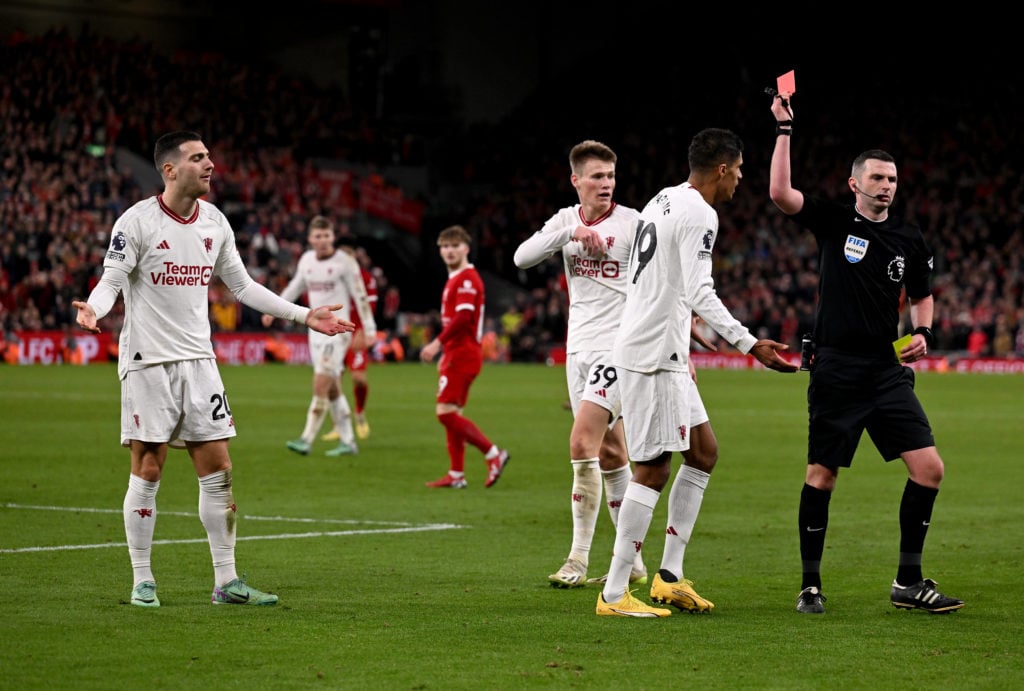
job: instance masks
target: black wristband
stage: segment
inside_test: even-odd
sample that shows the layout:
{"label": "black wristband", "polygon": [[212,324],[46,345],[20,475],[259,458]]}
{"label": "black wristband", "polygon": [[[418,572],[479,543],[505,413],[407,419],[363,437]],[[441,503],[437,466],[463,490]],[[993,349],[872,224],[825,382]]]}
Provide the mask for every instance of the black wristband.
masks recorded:
{"label": "black wristband", "polygon": [[792,130],[793,120],[786,120],[784,121],[777,121],[776,136],[780,135],[791,136]]}
{"label": "black wristband", "polygon": [[935,338],[930,328],[923,326],[921,326],[914,329],[913,334],[915,335],[919,334],[924,336],[928,348],[933,348],[935,343]]}

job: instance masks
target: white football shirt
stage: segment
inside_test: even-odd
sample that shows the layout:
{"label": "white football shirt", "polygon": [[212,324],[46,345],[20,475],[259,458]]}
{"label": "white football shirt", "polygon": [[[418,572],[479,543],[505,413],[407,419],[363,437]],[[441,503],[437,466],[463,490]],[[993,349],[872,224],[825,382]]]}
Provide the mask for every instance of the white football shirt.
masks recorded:
{"label": "white football shirt", "polygon": [[[639,215],[635,209],[616,204],[605,216],[588,223],[583,220],[580,204],[560,209],[532,236],[523,242],[516,251],[514,259],[518,267],[528,269],[561,250],[569,295],[569,307],[566,348],[568,353],[610,350],[619,326],[626,295],[626,269]],[[603,236],[608,255],[600,260],[585,254],[581,243],[570,238],[580,224],[589,227]]]}
{"label": "white football shirt", "polygon": [[87,300],[99,319],[108,314],[119,292],[124,296],[125,316],[119,342],[119,375],[122,379],[126,372],[161,363],[197,359],[214,359],[209,312],[208,288],[213,276],[218,275],[237,298],[245,304],[285,319],[304,322],[308,309],[286,301],[255,282],[247,272],[236,249],[234,234],[225,216],[212,204],[199,199],[192,217],[182,218],[166,207],[158,195],[135,203],[115,222],[104,262],[104,275]]}
{"label": "white football shirt", "polygon": [[377,331],[361,269],[357,261],[345,252],[337,250],[329,257],[322,259],[317,258],[315,251],[307,250],[300,257],[293,277],[281,293],[282,298],[293,302],[306,293],[309,306],[315,308],[323,305],[342,304],[342,308],[333,312],[341,318],[351,321],[350,305],[355,305],[361,319],[364,331],[368,339],[373,339]]}
{"label": "white football shirt", "polygon": [[663,189],[643,208],[628,267],[626,300],[613,351],[613,361],[616,366],[643,373],[665,370],[688,371],[692,314],[696,313],[719,334],[743,353],[748,353],[757,340],[746,327],[732,316],[715,291],[712,275],[712,252],[719,225],[718,214],[688,182],[677,186]]}

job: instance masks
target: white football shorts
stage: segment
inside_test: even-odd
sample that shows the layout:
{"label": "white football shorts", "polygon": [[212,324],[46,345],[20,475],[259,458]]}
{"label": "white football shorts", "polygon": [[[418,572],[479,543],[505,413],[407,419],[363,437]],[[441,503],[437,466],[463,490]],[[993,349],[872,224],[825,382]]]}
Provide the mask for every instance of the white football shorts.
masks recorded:
{"label": "white football shorts", "polygon": [[650,461],[667,451],[684,451],[690,448],[690,429],[708,421],[708,416],[696,385],[688,372],[661,370],[651,373],[641,373],[618,368],[619,386],[622,398],[622,408],[627,446],[631,461]]}
{"label": "white football shorts", "polygon": [[340,377],[344,370],[344,360],[352,338],[351,332],[330,336],[310,329],[308,336],[309,351],[315,374],[319,374],[335,378]]}
{"label": "white football shorts", "polygon": [[611,363],[611,351],[582,351],[567,354],[566,363],[566,372],[571,408],[575,416],[582,401],[586,400],[602,407],[609,411],[611,422],[609,426],[615,423],[621,414],[621,399],[616,368]]}
{"label": "white football shorts", "polygon": [[237,435],[225,389],[215,359],[201,359],[159,364],[136,370],[129,370],[121,383],[121,445],[127,447],[132,439],[146,442],[167,443],[176,448],[184,448],[184,441],[200,442],[229,438]]}

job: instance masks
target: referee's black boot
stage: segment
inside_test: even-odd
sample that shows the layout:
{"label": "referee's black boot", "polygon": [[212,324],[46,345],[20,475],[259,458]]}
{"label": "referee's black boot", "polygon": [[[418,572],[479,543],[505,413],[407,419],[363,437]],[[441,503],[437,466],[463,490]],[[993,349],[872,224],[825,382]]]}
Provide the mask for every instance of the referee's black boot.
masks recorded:
{"label": "referee's black boot", "polygon": [[910,586],[901,586],[894,580],[891,592],[891,602],[895,607],[903,609],[921,609],[933,613],[946,613],[958,610],[964,606],[964,601],[946,596],[938,591],[936,582],[931,579],[924,579]]}
{"label": "referee's black boot", "polygon": [[819,588],[811,586],[802,590],[799,595],[796,608],[798,612],[802,613],[821,614],[826,612],[823,605],[827,598],[821,593]]}

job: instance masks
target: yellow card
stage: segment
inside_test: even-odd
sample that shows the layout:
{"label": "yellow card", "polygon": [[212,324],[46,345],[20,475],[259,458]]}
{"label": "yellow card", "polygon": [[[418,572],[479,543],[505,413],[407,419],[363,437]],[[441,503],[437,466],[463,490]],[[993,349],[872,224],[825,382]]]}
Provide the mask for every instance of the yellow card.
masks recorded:
{"label": "yellow card", "polygon": [[893,347],[898,359],[902,362],[900,355],[901,350],[907,346],[911,341],[913,337],[913,334],[908,334],[893,342]]}

